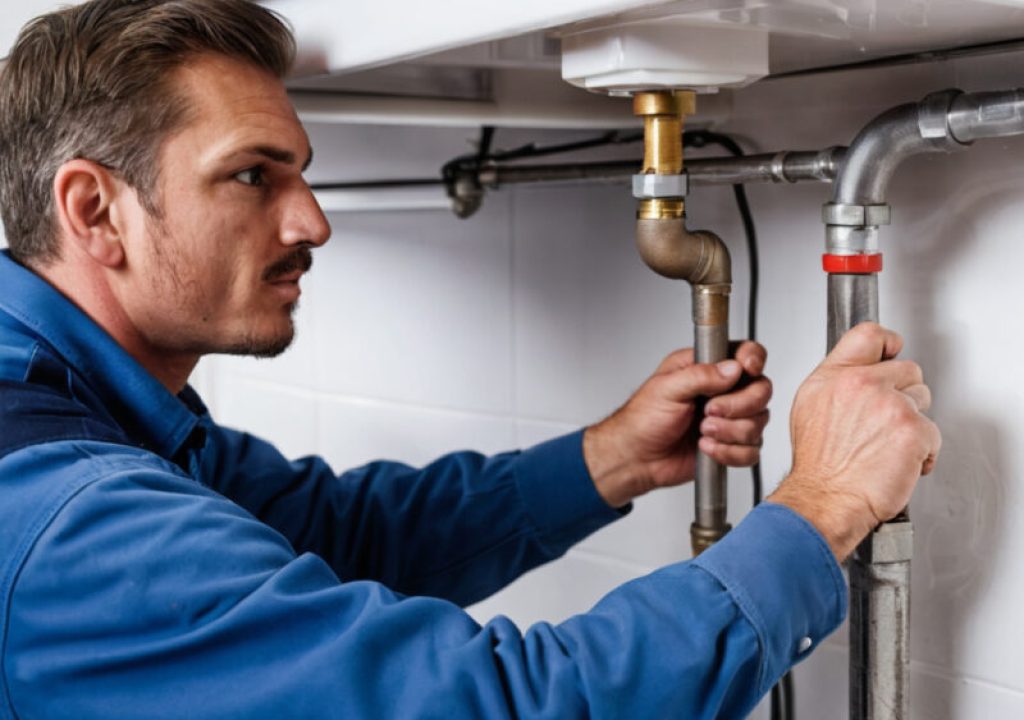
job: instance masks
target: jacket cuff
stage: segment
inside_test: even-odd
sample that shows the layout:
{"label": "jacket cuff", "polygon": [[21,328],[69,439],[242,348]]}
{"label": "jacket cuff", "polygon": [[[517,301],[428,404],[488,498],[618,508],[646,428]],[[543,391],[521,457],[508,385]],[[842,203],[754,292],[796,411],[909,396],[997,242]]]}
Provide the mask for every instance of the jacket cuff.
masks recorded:
{"label": "jacket cuff", "polygon": [[757,634],[762,656],[758,679],[758,691],[762,694],[768,691],[788,668],[802,660],[828,635],[840,625],[847,612],[847,588],[841,569],[823,537],[806,519],[783,505],[766,502],[753,509],[735,529],[692,562],[717,579],[733,597]]}
{"label": "jacket cuff", "polygon": [[583,429],[536,445],[520,453],[515,465],[515,479],[526,510],[539,532],[541,541],[556,555],[562,554],[571,546],[596,530],[628,513],[631,509],[631,504],[619,510],[610,507],[599,494],[584,461],[582,445]]}

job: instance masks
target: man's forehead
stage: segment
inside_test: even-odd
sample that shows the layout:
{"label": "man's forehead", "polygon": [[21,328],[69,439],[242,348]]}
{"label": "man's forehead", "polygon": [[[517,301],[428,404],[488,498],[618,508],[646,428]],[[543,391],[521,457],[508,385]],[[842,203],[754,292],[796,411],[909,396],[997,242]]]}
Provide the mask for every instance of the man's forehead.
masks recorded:
{"label": "man's forehead", "polygon": [[292,154],[294,162],[305,165],[311,153],[308,138],[280,80],[258,67],[222,56],[201,55],[182,68],[176,80],[178,89],[190,106],[191,119],[180,131],[202,142],[211,152],[215,146],[217,154],[222,155],[250,148],[274,149],[278,161],[286,161],[285,154]]}

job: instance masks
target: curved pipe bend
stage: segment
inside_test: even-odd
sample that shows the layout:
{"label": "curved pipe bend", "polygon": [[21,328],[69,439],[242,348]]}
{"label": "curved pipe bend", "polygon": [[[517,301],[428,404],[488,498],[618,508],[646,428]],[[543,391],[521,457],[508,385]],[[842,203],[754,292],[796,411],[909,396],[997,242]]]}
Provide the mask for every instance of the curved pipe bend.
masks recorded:
{"label": "curved pipe bend", "polygon": [[636,246],[644,262],[656,272],[668,278],[687,280],[691,285],[712,285],[731,284],[731,259],[727,248],[721,238],[708,231],[689,231],[685,225],[685,218],[665,219],[637,219]]}
{"label": "curved pipe bend", "polygon": [[[694,355],[697,363],[713,363],[728,358],[729,295],[731,291],[731,258],[723,241],[716,234],[706,231],[689,231],[685,225],[685,217],[675,218],[641,218],[637,220],[636,243],[641,257],[654,271],[668,278],[685,280],[691,285],[693,296],[693,319],[695,327]],[[726,479],[724,466],[698,450],[695,478],[695,520],[691,527],[691,542],[695,557],[716,542],[728,532]]]}

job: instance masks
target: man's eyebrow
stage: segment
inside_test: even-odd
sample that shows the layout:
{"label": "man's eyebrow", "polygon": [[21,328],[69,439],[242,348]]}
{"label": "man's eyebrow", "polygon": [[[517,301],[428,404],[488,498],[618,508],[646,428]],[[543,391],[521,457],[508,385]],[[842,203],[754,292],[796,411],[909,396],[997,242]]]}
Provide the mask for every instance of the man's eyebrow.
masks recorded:
{"label": "man's eyebrow", "polygon": [[[249,153],[263,156],[272,161],[283,164],[292,165],[296,163],[296,155],[292,151],[268,145],[259,145],[240,149],[231,155],[249,154]],[[306,159],[301,168],[302,172],[306,171],[312,162],[313,156],[313,150],[310,148]]]}

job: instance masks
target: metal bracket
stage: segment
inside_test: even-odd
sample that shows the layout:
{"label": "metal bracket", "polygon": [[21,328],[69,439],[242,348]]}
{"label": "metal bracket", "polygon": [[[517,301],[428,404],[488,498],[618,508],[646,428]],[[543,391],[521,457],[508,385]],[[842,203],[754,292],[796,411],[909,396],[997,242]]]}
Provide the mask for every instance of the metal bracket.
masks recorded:
{"label": "metal bracket", "polygon": [[685,197],[688,193],[688,177],[686,173],[675,175],[650,173],[632,175],[633,196],[638,199],[676,198]]}

